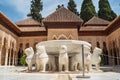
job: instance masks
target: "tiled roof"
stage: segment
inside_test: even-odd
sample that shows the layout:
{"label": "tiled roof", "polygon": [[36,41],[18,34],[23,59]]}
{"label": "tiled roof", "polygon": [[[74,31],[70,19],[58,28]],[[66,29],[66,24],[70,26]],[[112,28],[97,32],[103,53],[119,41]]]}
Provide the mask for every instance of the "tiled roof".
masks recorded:
{"label": "tiled roof", "polygon": [[42,25],[40,23],[35,20],[31,18],[28,18],[26,19],[15,23],[18,25]]}
{"label": "tiled roof", "polygon": [[107,26],[110,22],[106,20],[96,17],[91,18],[88,22],[87,21],[84,25],[86,26],[91,25],[96,26],[97,25],[101,26],[106,25]]}
{"label": "tiled roof", "polygon": [[81,27],[79,31],[102,31],[106,30],[107,26],[100,27],[98,26],[91,26],[87,27]]}
{"label": "tiled roof", "polygon": [[44,19],[43,18],[43,22],[83,22],[83,20],[78,16],[69,10],[63,7],[60,8],[53,13],[49,15],[49,16]]}

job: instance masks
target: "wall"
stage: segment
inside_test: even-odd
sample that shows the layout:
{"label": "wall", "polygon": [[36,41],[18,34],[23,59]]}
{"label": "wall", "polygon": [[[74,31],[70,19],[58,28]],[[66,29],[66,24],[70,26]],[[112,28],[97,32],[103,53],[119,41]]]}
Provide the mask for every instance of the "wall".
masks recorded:
{"label": "wall", "polygon": [[99,45],[102,50],[103,46],[103,42],[106,42],[106,36],[79,36],[79,40],[81,40],[89,42],[92,44],[92,48],[96,47],[97,46],[97,42],[99,42]]}
{"label": "wall", "polygon": [[18,44],[20,45],[22,42],[23,46],[23,50],[27,47],[26,44],[29,43],[29,47],[34,47],[34,44],[38,43],[42,41],[46,41],[47,39],[47,37],[45,36],[33,36],[31,37],[19,37]]}
{"label": "wall", "polygon": [[[119,28],[107,36],[107,42],[109,50],[109,56],[113,56],[111,57],[110,58],[109,63],[112,65],[120,65],[120,28]],[[114,57],[116,58],[113,58]],[[119,58],[118,59],[118,57],[119,57]]]}
{"label": "wall", "polygon": [[48,30],[48,37],[47,35],[48,40],[55,40],[64,39],[68,40],[69,39],[78,40],[78,35],[77,28],[61,28],[63,29],[59,28],[56,29],[50,28]]}

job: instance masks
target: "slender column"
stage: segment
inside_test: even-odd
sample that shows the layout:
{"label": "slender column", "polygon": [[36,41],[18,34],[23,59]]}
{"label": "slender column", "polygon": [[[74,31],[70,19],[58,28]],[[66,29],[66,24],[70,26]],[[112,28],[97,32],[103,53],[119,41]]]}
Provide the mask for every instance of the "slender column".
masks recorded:
{"label": "slender column", "polygon": [[18,63],[18,52],[17,54],[15,50],[14,60],[15,58],[15,64],[13,65],[17,65]]}
{"label": "slender column", "polygon": [[2,55],[1,57],[2,51],[2,44],[0,44],[0,67],[1,65],[1,59]]}
{"label": "slender column", "polygon": [[17,59],[16,52],[14,58],[15,56],[14,60],[15,58],[15,61],[14,65],[17,65]]}
{"label": "slender column", "polygon": [[13,55],[12,64],[14,67],[14,63],[15,61],[14,59],[15,55],[14,57],[15,53],[13,50]]}
{"label": "slender column", "polygon": [[8,48],[6,48],[6,52],[5,61],[5,66],[7,66],[8,60]]}
{"label": "slender column", "polygon": [[11,64],[11,50],[10,48],[10,52],[9,55],[10,53],[9,60],[9,67]]}

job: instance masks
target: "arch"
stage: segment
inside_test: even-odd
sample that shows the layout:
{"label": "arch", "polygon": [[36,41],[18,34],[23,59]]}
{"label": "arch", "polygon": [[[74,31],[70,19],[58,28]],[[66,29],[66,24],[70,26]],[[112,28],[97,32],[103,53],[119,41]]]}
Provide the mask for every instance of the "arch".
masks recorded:
{"label": "arch", "polygon": [[13,58],[14,52],[13,47],[11,50],[11,56],[10,65],[12,65]]}
{"label": "arch", "polygon": [[68,39],[72,40],[73,38],[74,37],[70,34],[68,37]]}
{"label": "arch", "polygon": [[17,65],[20,65],[20,58],[22,57],[23,53],[23,43],[20,43],[19,45],[19,49],[17,57],[18,57],[17,61]]}
{"label": "arch", "polygon": [[[91,48],[90,52],[93,53],[93,48],[91,45],[91,47],[90,50]],[[92,42],[89,41],[90,44],[92,45]]]}
{"label": "arch", "polygon": [[57,40],[57,36],[55,35],[53,35],[52,38],[52,40]]}
{"label": "arch", "polygon": [[20,43],[19,46],[19,48],[23,48],[23,43]]}
{"label": "arch", "polygon": [[116,46],[115,41],[113,41],[113,47],[114,59],[114,65],[117,65],[117,58],[114,57],[117,57]]}
{"label": "arch", "polygon": [[100,47],[100,43],[98,41],[96,44],[99,49]]}
{"label": "arch", "polygon": [[36,52],[36,44],[39,42],[35,42],[33,47],[35,54]]}
{"label": "arch", "polygon": [[63,34],[61,34],[58,38],[58,40],[67,40],[67,37]]}
{"label": "arch", "polygon": [[[103,55],[104,53],[103,57],[104,61],[104,65],[108,65],[108,55],[107,57],[108,53],[107,46],[106,47],[106,42],[104,40],[103,45]],[[105,56],[104,57],[104,55],[105,55]]]}
{"label": "arch", "polygon": [[103,47],[106,47],[106,42],[104,40],[103,45]]}
{"label": "arch", "polygon": [[29,43],[26,43],[26,48],[29,48],[30,44],[29,46]]}

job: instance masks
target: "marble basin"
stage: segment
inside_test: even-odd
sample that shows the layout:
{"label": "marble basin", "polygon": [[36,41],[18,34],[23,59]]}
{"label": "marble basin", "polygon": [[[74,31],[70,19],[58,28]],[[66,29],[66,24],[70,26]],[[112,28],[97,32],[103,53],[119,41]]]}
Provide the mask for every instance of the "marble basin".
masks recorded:
{"label": "marble basin", "polygon": [[82,52],[82,45],[84,45],[84,51],[87,49],[91,49],[91,44],[85,41],[75,40],[51,40],[47,41],[39,42],[36,46],[36,47],[42,45],[44,45],[46,49],[47,54],[52,54],[56,55],[54,54],[58,55],[59,54],[59,50],[61,45],[66,45],[68,49],[68,54],[71,55],[69,54],[74,54]]}

